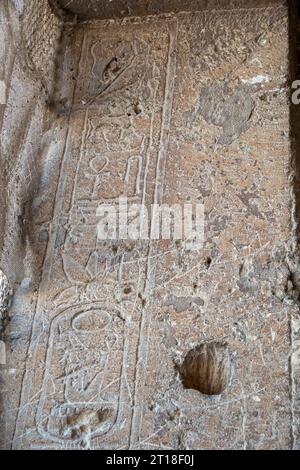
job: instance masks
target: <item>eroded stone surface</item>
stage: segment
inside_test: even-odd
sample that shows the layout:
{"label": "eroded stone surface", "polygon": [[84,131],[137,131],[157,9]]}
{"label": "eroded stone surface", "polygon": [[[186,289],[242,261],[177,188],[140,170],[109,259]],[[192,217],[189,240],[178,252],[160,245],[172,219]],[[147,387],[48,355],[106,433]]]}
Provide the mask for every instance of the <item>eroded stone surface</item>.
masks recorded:
{"label": "eroded stone surface", "polygon": [[11,290],[9,285],[8,280],[4,273],[0,270],[0,337],[1,341],[3,338],[3,334],[6,324],[6,316],[9,305],[11,293]]}
{"label": "eroded stone surface", "polygon": [[[37,168],[38,182],[20,223],[24,225],[26,244],[26,270],[17,287],[7,337],[11,350],[5,378],[5,446],[17,449],[87,449],[281,449],[299,446],[294,396],[299,375],[297,305],[299,294],[294,275],[292,234],[292,199],[290,169],[287,8],[277,6],[270,8],[180,14],[132,20],[91,22],[65,28],[60,76],[51,109],[55,116],[42,135]],[[203,250],[193,251],[184,242],[148,241],[98,241],[96,208],[103,202],[115,204],[122,195],[139,204],[202,202],[205,206],[205,242]],[[221,395],[210,396],[185,387],[179,371],[189,351],[210,343],[225,344],[230,352],[230,371],[217,390]],[[222,368],[215,366],[214,385]]]}
{"label": "eroded stone surface", "polygon": [[68,11],[73,14],[78,15],[79,19],[94,19],[119,18],[133,16],[140,16],[153,15],[163,13],[183,11],[195,11],[217,9],[249,8],[252,7],[263,8],[267,6],[282,5],[282,0],[83,0],[50,0],[52,3],[57,4]]}

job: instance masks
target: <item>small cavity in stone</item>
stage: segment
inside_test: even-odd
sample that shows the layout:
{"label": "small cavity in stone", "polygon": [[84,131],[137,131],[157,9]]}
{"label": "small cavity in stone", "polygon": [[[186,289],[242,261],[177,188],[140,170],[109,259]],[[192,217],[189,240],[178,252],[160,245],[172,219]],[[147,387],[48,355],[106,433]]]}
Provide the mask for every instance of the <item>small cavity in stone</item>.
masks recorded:
{"label": "small cavity in stone", "polygon": [[188,389],[194,389],[206,395],[219,395],[226,389],[229,384],[232,370],[230,353],[227,345],[225,344],[214,342],[202,344],[191,350],[187,354],[180,369],[180,373],[183,385]]}

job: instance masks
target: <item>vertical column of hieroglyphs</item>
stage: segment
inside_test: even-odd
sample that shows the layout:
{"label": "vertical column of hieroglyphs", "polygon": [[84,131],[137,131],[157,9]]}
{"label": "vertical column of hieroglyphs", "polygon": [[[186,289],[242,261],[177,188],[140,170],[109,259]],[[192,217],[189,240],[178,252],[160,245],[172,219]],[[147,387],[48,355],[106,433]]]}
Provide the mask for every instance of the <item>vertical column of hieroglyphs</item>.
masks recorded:
{"label": "vertical column of hieroglyphs", "polygon": [[[74,41],[66,49],[62,89],[57,107],[62,125],[65,129],[65,142],[62,154],[61,168],[51,231],[35,317],[14,442],[16,448],[104,448],[128,447],[132,424],[132,414],[136,400],[136,360],[140,361],[143,325],[146,301],[144,295],[151,251],[148,241],[112,240],[103,241],[97,238],[97,209],[102,203],[117,206],[120,195],[127,197],[129,202],[151,204],[157,193],[163,165],[165,132],[170,95],[170,30],[173,22],[169,21],[92,23],[79,28]],[[140,368],[137,380],[142,380]],[[74,66],[74,56],[78,59]]]}

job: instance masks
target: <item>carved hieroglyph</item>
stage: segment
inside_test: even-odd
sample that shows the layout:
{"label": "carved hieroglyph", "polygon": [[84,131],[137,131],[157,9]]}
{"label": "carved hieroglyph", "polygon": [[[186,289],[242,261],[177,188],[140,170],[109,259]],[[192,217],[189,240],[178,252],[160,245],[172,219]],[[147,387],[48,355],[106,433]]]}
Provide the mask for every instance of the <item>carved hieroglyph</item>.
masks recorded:
{"label": "carved hieroglyph", "polygon": [[[55,203],[36,306],[13,441],[14,448],[80,448],[105,449],[289,448],[296,445],[297,434],[291,399],[296,387],[296,367],[289,368],[290,340],[290,319],[297,309],[288,296],[291,292],[289,268],[286,264],[291,229],[289,180],[290,162],[288,101],[285,83],[288,66],[287,10],[283,8],[190,13],[157,18],[85,23],[65,33],[64,63],[55,107],[59,117],[46,151],[58,154],[59,179],[56,193],[33,201],[34,213],[42,225],[44,208],[54,196]],[[97,208],[102,202],[116,204],[120,195],[138,203],[204,202],[206,217],[205,247],[201,252],[190,251],[184,242],[97,241]],[[188,351],[207,341],[227,342],[233,362],[231,382],[221,396],[211,397],[183,387],[177,367]],[[255,82],[252,77],[265,77]]]}
{"label": "carved hieroglyph", "polygon": [[[22,400],[26,403],[31,400],[34,393],[30,384],[40,388],[41,392],[33,408],[26,407],[19,414],[15,445],[41,447],[51,445],[65,447],[82,446],[103,447],[105,441],[107,446],[128,446],[130,439],[135,439],[132,427],[140,418],[136,398],[143,380],[142,364],[146,359],[146,341],[140,337],[146,334],[149,320],[147,311],[142,311],[141,298],[149,289],[152,248],[151,243],[135,244],[131,242],[123,246],[97,241],[97,207],[103,202],[115,204],[122,195],[137,203],[151,204],[155,200],[159,203],[166,155],[175,72],[177,21],[157,22],[158,30],[146,28],[128,28],[126,42],[123,38],[123,28],[112,27],[99,38],[98,28],[88,27],[78,33],[81,39],[80,54],[77,50],[72,53],[78,55],[78,79],[73,88],[73,97],[68,110],[68,126],[54,213],[54,223],[45,260],[33,331],[30,357],[23,386]],[[36,428],[27,445],[24,441],[24,429],[28,427]],[[140,105],[139,100],[143,102],[143,117],[136,119]],[[153,56],[158,49],[160,56]]]}

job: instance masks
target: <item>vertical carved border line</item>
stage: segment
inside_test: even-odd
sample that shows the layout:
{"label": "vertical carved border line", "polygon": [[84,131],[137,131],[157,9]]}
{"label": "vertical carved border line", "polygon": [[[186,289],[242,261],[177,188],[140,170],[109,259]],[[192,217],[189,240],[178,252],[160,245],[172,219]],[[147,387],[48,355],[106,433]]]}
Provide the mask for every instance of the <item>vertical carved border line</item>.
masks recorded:
{"label": "vertical carved border line", "polygon": [[[143,400],[147,367],[149,340],[149,335],[152,321],[151,306],[151,291],[155,282],[155,274],[156,258],[154,254],[157,250],[157,242],[153,241],[151,236],[147,258],[146,275],[144,290],[144,298],[148,300],[143,311],[140,325],[139,334],[135,380],[134,401],[134,408],[131,428],[129,445],[130,449],[138,449],[140,445],[140,438],[143,416]],[[162,204],[163,200],[165,173],[173,105],[173,99],[175,83],[177,59],[178,19],[168,21],[169,46],[166,78],[163,111],[160,134],[160,139],[157,159],[155,179],[155,188],[153,200],[153,204]],[[151,235],[153,232],[153,224],[151,224]]]}
{"label": "vertical carved border line", "polygon": [[[38,448],[41,437],[37,435],[38,428],[43,424],[38,422],[42,415],[37,408],[41,400],[43,377],[34,380],[35,369],[41,361],[46,360],[47,350],[46,334],[53,318],[47,318],[43,326],[40,320],[47,304],[49,292],[48,287],[52,277],[53,262],[57,255],[59,248],[55,245],[62,214],[70,213],[75,194],[67,194],[66,189],[73,177],[73,171],[69,172],[70,162],[72,155],[72,113],[76,96],[76,86],[73,87],[72,102],[70,113],[65,122],[66,129],[58,182],[52,218],[53,222],[41,275],[41,281],[37,304],[35,312],[27,357],[25,372],[22,383],[21,399],[14,437],[14,448],[22,448],[28,445],[28,441],[23,441],[23,437],[27,440],[27,434],[31,434],[31,448]],[[164,26],[168,51],[167,58],[163,109],[156,162],[153,162],[156,169],[155,180],[148,182],[154,190],[153,202],[158,203],[162,202],[165,167],[167,157],[169,133],[172,111],[173,91],[174,87],[176,64],[177,22],[167,20]],[[138,361],[135,369],[136,373],[136,383],[134,383],[134,401],[136,406],[131,415],[133,431],[137,430],[137,445],[138,445],[142,415],[142,405],[140,401],[145,385],[145,371],[143,365],[147,363],[149,329],[151,324],[151,309],[147,306],[138,328],[139,345],[134,347],[136,352],[138,348]],[[147,275],[143,290],[148,296],[154,281],[153,274],[155,266],[151,260],[153,252],[157,250],[157,243],[151,242],[147,253],[148,257],[145,267]],[[80,58],[77,64],[79,74],[85,60],[87,43],[86,33],[83,29],[81,40],[81,47]],[[80,122],[84,134],[88,113],[80,113]],[[127,342],[125,342],[125,355],[122,359],[125,361],[128,348]],[[127,439],[135,439],[128,429]],[[144,182],[147,183],[147,168],[146,166]],[[74,161],[71,166],[77,166],[78,172],[78,161]],[[121,384],[121,393],[124,393],[124,384]],[[32,428],[27,432],[30,420]],[[36,386],[37,391],[32,387],[35,382]],[[144,195],[148,192],[144,189]],[[123,401],[119,398],[119,404]],[[47,447],[43,442],[43,448]],[[82,140],[81,151],[83,147]]]}

